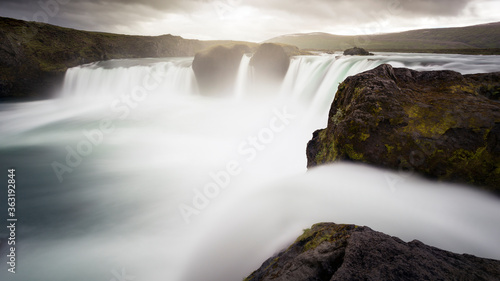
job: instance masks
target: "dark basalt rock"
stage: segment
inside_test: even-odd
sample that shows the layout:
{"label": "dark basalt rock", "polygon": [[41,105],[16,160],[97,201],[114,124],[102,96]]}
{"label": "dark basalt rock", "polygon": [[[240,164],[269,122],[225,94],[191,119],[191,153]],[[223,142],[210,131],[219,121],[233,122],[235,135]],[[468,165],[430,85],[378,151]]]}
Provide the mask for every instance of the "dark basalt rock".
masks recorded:
{"label": "dark basalt rock", "polygon": [[231,47],[219,46],[214,47],[208,50],[203,51],[196,54],[192,66],[202,94],[209,95],[226,95],[232,93],[235,87],[236,77],[243,54],[250,52],[250,47],[243,45],[236,45]]}
{"label": "dark basalt rock", "polygon": [[355,47],[350,49],[345,50],[343,54],[345,55],[356,56],[368,56],[375,55],[371,53],[362,48]]}
{"label": "dark basalt rock", "polygon": [[451,71],[438,71],[420,72],[402,68],[393,68],[389,65],[382,65],[373,70],[349,77],[340,85],[330,110],[327,128],[315,132],[307,147],[308,167],[339,160],[349,160],[362,162],[393,169],[413,170],[430,177],[449,181],[464,182],[488,188],[495,191],[500,191],[500,103],[492,99],[499,99],[500,73],[465,75]]}
{"label": "dark basalt rock", "polygon": [[441,250],[424,244],[417,240],[407,243],[397,238],[373,230],[367,227],[361,227],[353,225],[339,225],[331,223],[320,223],[307,230],[290,246],[282,252],[264,262],[261,267],[244,280],[249,281],[262,281],[273,280],[277,281],[320,280],[340,281],[351,280],[485,280],[500,280],[500,261],[475,257],[467,254],[461,255]]}
{"label": "dark basalt rock", "polygon": [[250,64],[253,70],[253,83],[249,86],[250,92],[254,95],[273,95],[277,93],[290,65],[290,55],[294,52],[288,48],[287,50],[279,45],[271,43],[266,43],[261,45],[251,59]]}
{"label": "dark basalt rock", "polygon": [[283,47],[279,45],[271,43],[265,43],[260,45],[256,52],[251,58],[250,65],[254,68],[257,80],[266,79],[264,78],[282,80],[286,74],[288,70],[290,63],[290,59]]}

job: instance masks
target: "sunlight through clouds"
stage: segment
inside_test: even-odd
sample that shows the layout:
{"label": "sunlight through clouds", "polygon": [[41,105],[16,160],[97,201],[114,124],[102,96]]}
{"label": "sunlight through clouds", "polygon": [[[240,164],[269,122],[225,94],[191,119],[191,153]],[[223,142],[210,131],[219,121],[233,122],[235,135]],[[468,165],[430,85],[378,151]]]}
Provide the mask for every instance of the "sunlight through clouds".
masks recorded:
{"label": "sunlight through clouds", "polygon": [[[252,0],[192,0],[188,1],[174,0],[165,1],[155,0],[128,0],[124,1],[112,0],[73,0],[61,6],[61,12],[56,16],[49,19],[48,23],[61,26],[85,30],[128,34],[149,35],[173,34],[187,38],[212,40],[217,39],[240,40],[259,42],[284,34],[318,32],[322,32],[341,35],[357,35],[396,32],[414,29],[444,27],[454,27],[487,23],[499,20],[500,1],[490,0],[445,0],[441,1],[421,0],[363,0],[357,1],[339,0],[329,1],[325,0],[301,1],[280,0],[276,1]],[[0,4],[0,16],[29,19],[46,4],[57,0],[3,0]]]}

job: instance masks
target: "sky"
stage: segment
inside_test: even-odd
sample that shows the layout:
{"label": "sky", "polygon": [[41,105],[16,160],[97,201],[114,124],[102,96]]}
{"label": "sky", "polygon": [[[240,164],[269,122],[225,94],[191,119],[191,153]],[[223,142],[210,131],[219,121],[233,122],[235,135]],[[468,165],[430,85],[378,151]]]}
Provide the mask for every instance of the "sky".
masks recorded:
{"label": "sky", "polygon": [[172,34],[192,39],[211,40],[221,39],[260,42],[281,35],[299,33],[322,32],[341,35],[359,35],[396,32],[425,28],[455,27],[487,23],[500,21],[500,0],[317,0],[136,0],[0,0],[0,16],[47,23],[76,29],[138,35],[153,35]]}

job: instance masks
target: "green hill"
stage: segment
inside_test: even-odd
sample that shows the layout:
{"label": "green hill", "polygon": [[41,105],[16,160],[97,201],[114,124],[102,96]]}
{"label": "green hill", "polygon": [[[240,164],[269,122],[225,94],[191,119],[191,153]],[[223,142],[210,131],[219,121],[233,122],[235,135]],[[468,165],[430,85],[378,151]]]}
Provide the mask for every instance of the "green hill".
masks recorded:
{"label": "green hill", "polygon": [[373,51],[409,51],[418,50],[422,51],[447,50],[466,50],[489,49],[500,49],[500,22],[466,27],[454,28],[426,29],[395,33],[359,36],[343,36],[324,33],[293,34],[276,37],[266,41],[267,42],[281,43],[294,45],[304,49],[329,50],[335,51],[344,50],[355,46],[364,48]]}

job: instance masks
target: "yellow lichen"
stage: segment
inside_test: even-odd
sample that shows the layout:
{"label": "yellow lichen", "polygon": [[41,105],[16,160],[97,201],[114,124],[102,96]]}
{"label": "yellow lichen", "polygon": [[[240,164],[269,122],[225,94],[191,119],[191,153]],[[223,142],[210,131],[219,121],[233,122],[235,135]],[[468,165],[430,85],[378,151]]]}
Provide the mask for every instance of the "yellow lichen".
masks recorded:
{"label": "yellow lichen", "polygon": [[419,106],[413,106],[405,111],[410,118],[409,125],[403,130],[408,133],[418,132],[425,137],[432,137],[444,134],[448,129],[456,127],[457,123],[456,118],[449,112],[444,113],[432,107],[428,108],[424,108]]}

